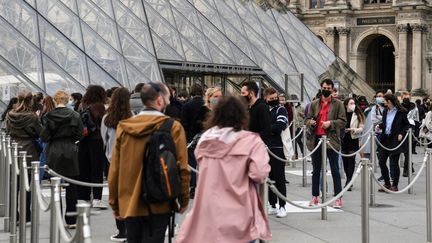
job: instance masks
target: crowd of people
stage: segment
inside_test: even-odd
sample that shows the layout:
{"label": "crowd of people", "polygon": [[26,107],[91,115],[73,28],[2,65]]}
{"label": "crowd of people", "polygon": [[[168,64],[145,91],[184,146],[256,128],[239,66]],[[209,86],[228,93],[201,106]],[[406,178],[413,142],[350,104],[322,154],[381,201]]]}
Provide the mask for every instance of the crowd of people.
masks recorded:
{"label": "crowd of people", "polygon": [[[58,91],[51,97],[24,91],[12,99],[1,117],[1,127],[30,155],[61,175],[84,182],[101,183],[107,178],[109,187],[109,204],[113,211],[118,233],[110,237],[113,242],[164,242],[167,231],[172,237],[175,213],[184,213],[188,208],[190,198],[195,200],[178,231],[176,242],[253,242],[257,239],[270,240],[271,235],[266,212],[279,218],[286,217],[285,201],[269,191],[269,208],[263,208],[255,186],[263,183],[268,176],[281,194],[287,195],[285,164],[268,153],[267,149],[280,158],[293,159],[305,154],[301,133],[305,133],[308,151],[314,150],[323,136],[328,137],[329,145],[327,156],[332,176],[335,196],[342,190],[342,165],[346,177],[345,186],[351,181],[356,165],[356,157],[341,157],[334,149],[346,154],[356,153],[365,141],[367,131],[373,130],[383,145],[392,149],[401,143],[410,127],[416,136],[432,142],[432,107],[430,97],[413,102],[410,92],[403,92],[398,97],[390,91],[378,91],[370,104],[364,96],[341,97],[332,80],[327,79],[321,82],[321,88],[310,104],[301,104],[271,87],[261,90],[255,82],[243,82],[240,95],[225,95],[220,87],[205,88],[199,83],[193,84],[188,91],[179,91],[162,83],[139,83],[132,92],[122,87],[107,89],[97,85],[90,85],[84,94]],[[359,156],[370,156],[377,151],[384,187],[397,192],[400,173],[399,161],[401,153],[405,154],[403,177],[408,175],[408,143],[393,152],[381,148],[372,152],[367,145]],[[94,208],[107,209],[108,205],[102,199],[102,189],[70,185],[66,187],[65,227],[76,228],[76,217],[66,213],[75,211],[78,200],[89,201]],[[312,169],[312,199],[309,205],[318,205],[322,167],[321,148],[311,155]],[[296,137],[294,157],[286,158],[282,136],[285,131]],[[31,221],[30,200],[27,200],[27,220]],[[153,182],[161,186],[162,190],[156,191],[149,187]],[[334,208],[342,208],[342,198],[334,202]],[[199,180],[189,167],[199,169]],[[149,143],[160,142],[159,149]]]}

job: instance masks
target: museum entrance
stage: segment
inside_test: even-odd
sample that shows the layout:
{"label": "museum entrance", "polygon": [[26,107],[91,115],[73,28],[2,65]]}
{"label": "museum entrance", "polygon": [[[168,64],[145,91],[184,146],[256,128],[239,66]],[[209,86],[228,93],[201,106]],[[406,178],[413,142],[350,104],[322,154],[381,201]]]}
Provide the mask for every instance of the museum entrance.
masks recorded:
{"label": "museum entrance", "polygon": [[361,51],[366,55],[365,64],[365,72],[363,77],[366,81],[373,89],[378,90],[385,90],[389,89],[394,90],[395,88],[395,48],[391,40],[387,37],[383,35],[372,35],[365,38],[362,42],[361,47]]}

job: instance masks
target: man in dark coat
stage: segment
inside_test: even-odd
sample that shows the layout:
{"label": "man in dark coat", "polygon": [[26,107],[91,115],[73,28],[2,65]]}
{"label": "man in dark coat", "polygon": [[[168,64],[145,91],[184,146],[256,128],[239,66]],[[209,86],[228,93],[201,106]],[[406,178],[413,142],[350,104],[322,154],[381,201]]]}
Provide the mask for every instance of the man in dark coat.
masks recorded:
{"label": "man in dark coat", "polygon": [[[201,85],[196,83],[191,86],[190,90],[190,94],[193,98],[183,106],[181,114],[181,122],[185,130],[186,134],[187,142],[191,143],[196,135],[203,132],[203,119],[198,119],[198,115],[202,113],[200,111],[204,105],[204,101],[203,97],[204,91]],[[197,162],[194,153],[195,146],[188,147],[188,160],[191,167],[196,168]],[[191,185],[190,196],[193,199],[196,185],[196,174],[192,172],[190,187]]]}
{"label": "man in dark coat", "polygon": [[257,98],[259,90],[257,85],[254,81],[249,81],[242,84],[241,94],[245,99],[249,107],[250,120],[249,121],[249,130],[259,134],[264,143],[268,144],[272,134],[271,129],[271,118],[269,108],[266,102],[261,98]]}

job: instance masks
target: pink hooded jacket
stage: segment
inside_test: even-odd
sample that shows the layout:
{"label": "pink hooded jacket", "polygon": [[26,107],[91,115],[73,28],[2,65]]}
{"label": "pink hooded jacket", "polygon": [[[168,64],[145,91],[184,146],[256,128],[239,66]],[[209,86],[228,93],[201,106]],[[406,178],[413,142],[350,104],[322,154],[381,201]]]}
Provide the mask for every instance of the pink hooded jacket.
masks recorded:
{"label": "pink hooded jacket", "polygon": [[203,134],[197,147],[195,153],[199,167],[199,177],[192,209],[186,217],[177,236],[176,243],[217,243],[245,243],[256,239],[271,240],[271,234],[267,218],[255,185],[263,183],[270,170],[269,157],[264,144],[257,134],[245,131],[236,132],[231,128],[220,129],[214,126]]}

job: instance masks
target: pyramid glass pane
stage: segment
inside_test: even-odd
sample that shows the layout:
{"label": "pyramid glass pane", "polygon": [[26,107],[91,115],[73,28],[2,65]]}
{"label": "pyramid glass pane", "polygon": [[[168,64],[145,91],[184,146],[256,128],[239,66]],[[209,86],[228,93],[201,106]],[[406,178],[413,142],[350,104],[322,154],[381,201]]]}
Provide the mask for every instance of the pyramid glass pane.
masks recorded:
{"label": "pyramid glass pane", "polygon": [[[83,44],[82,43],[82,39],[80,31],[79,23],[79,19],[77,15],[67,6],[61,2],[56,0],[45,0],[43,1],[38,1],[38,9],[40,13],[54,25],[57,29],[61,30],[63,34],[67,36],[67,38],[73,41],[77,45],[82,48]],[[43,32],[40,36],[43,37]]]}
{"label": "pyramid glass pane", "polygon": [[[285,75],[288,75],[288,92],[298,94],[300,91],[300,74],[304,75],[304,88],[308,99],[314,95],[319,87],[319,80],[325,78],[338,79],[344,88],[368,95],[372,91],[366,84],[298,19],[292,13],[264,8],[255,1],[233,0],[19,0],[0,0],[0,29],[2,36],[0,43],[0,110],[8,96],[16,94],[17,90],[24,87],[34,90],[39,90],[51,94],[62,87],[71,91],[82,91],[90,84],[98,84],[108,88],[114,86],[125,86],[132,89],[139,82],[164,81],[161,68],[176,66],[178,70],[182,70],[184,64],[232,67],[245,67],[246,76],[260,75],[256,78],[276,86],[282,91],[285,87]],[[229,74],[225,69],[207,69],[211,72]],[[197,69],[187,69],[186,72],[204,72]]]}

